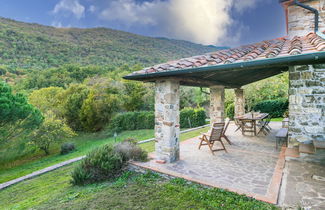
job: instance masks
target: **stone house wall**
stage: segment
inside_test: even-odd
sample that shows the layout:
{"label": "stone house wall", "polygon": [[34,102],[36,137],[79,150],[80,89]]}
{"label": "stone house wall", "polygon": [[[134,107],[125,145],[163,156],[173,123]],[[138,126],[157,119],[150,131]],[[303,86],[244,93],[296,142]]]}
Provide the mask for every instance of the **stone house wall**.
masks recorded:
{"label": "stone house wall", "polygon": [[[304,36],[310,32],[314,32],[314,13],[310,11],[296,5],[289,5],[287,10],[288,14],[288,34],[291,39],[295,36]],[[310,1],[300,2],[316,9],[319,11],[319,31],[324,31],[325,29],[325,0],[312,0]]]}
{"label": "stone house wall", "polygon": [[293,66],[289,68],[289,77],[290,81],[289,88],[289,140],[290,146],[294,146],[300,143],[304,143],[307,144],[313,141],[325,141],[325,64],[319,64],[315,65]]}

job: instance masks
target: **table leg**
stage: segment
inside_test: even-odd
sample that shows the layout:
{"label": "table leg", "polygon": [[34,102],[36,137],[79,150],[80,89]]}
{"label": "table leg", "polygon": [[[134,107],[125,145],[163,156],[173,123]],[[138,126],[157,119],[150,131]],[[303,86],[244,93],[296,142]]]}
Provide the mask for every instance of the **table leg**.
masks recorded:
{"label": "table leg", "polygon": [[254,134],[256,137],[256,121],[254,119],[253,123],[254,129]]}

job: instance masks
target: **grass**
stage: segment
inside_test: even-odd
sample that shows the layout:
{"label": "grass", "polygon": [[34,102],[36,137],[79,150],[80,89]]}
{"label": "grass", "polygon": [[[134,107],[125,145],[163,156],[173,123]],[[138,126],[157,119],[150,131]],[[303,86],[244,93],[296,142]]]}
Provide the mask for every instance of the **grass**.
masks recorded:
{"label": "grass", "polygon": [[276,122],[283,122],[281,121],[285,118],[272,118],[271,121]]}
{"label": "grass", "polygon": [[185,180],[179,178],[168,180],[152,173],[140,174],[133,172],[126,172],[117,179],[101,183],[83,186],[72,186],[70,183],[70,174],[75,164],[73,164],[32,179],[19,183],[0,192],[0,209],[108,209],[186,209],[190,208],[195,209],[277,209],[273,205],[264,203],[248,197],[220,189],[212,188],[206,188],[196,184],[186,182]]}
{"label": "grass", "polygon": [[[93,149],[99,146],[109,143],[114,143],[115,140],[114,137],[108,137],[103,133],[95,134],[82,134],[75,138],[69,140],[69,142],[74,142],[76,146],[77,150],[69,154],[65,155],[59,155],[59,145],[54,146],[51,151],[51,155],[45,156],[41,153],[37,152],[31,156],[24,157],[24,158],[5,165],[0,166],[0,183],[1,183],[20,177],[55,164],[69,159],[81,156],[86,154]],[[125,131],[119,134],[117,138],[117,142],[123,140],[127,138],[134,138],[138,140],[143,140],[155,137],[154,136],[154,130],[136,130],[134,131]],[[198,130],[182,134],[180,135],[181,140],[183,140],[197,136],[202,132],[204,132],[209,128],[204,128]],[[154,151],[154,142],[150,142],[141,145],[146,151],[150,152]]]}

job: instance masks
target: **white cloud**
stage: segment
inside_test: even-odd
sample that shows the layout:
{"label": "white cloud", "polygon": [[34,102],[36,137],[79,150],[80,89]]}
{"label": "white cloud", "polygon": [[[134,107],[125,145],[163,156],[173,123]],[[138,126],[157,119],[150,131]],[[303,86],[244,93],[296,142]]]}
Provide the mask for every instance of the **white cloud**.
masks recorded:
{"label": "white cloud", "polygon": [[79,3],[79,0],[60,0],[55,6],[52,12],[55,14],[57,14],[61,12],[67,12],[71,13],[78,19],[82,18],[84,15],[85,11],[85,7]]}
{"label": "white cloud", "polygon": [[53,21],[51,25],[54,27],[58,28],[62,28],[63,26],[61,22],[59,21]]}
{"label": "white cloud", "polygon": [[239,12],[244,12],[244,10],[250,9],[255,7],[258,3],[263,1],[263,3],[268,3],[272,0],[234,0],[233,5],[235,9]]}
{"label": "white cloud", "polygon": [[92,5],[89,6],[89,10],[92,14],[93,13],[97,10],[96,6]]}
{"label": "white cloud", "polygon": [[128,26],[154,26],[159,29],[160,35],[174,38],[187,40],[198,43],[205,44],[214,44],[223,43],[224,39],[231,40],[228,36],[226,39],[228,28],[233,22],[230,13],[231,8],[233,8],[240,12],[248,8],[253,7],[256,2],[261,0],[161,0],[145,1],[140,3],[133,0],[113,0],[108,7],[102,10],[99,15],[101,19],[109,21],[117,21]]}

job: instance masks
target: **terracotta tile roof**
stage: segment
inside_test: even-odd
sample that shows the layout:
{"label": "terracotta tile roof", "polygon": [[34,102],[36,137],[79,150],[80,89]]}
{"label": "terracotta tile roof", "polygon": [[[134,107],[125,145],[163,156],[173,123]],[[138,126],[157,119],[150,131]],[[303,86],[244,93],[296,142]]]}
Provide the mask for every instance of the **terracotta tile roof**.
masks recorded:
{"label": "terracotta tile roof", "polygon": [[308,35],[300,37],[294,37],[292,40],[285,37],[275,39],[261,42],[249,45],[246,45],[231,49],[227,49],[209,53],[202,55],[186,58],[152,66],[136,72],[134,72],[128,76],[139,75],[143,75],[153,73],[186,69],[209,66],[216,66],[233,63],[248,62],[254,60],[273,58],[277,58],[294,55],[300,55],[318,52],[325,52],[325,39],[322,38],[314,33],[309,33]]}

